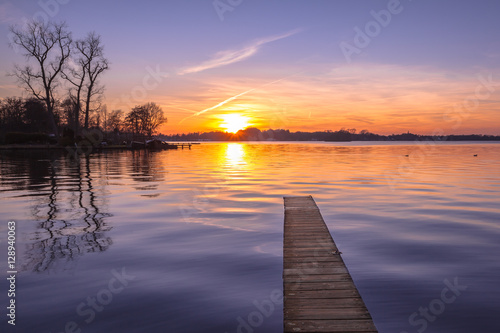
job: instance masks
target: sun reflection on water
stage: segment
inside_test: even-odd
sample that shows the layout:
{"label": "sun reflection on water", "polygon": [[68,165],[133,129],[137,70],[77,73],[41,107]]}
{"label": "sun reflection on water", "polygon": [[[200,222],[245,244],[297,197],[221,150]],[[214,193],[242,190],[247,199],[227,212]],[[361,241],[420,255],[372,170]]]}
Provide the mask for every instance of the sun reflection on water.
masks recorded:
{"label": "sun reflection on water", "polygon": [[238,168],[246,165],[247,164],[245,160],[246,153],[243,144],[235,143],[229,143],[226,148],[225,153],[225,159],[226,165],[233,167],[238,167]]}

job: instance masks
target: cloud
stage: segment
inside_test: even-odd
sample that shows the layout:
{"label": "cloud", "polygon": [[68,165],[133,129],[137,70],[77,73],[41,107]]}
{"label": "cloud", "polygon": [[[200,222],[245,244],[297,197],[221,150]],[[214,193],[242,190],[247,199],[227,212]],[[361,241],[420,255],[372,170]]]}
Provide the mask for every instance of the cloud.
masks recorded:
{"label": "cloud", "polygon": [[271,36],[254,41],[252,44],[241,49],[220,51],[211,59],[201,63],[201,64],[186,68],[178,72],[179,75],[182,75],[200,72],[205,70],[219,67],[242,61],[256,54],[262,46],[268,43],[289,37],[303,31],[300,29],[295,29],[284,34]]}
{"label": "cloud", "polygon": [[181,123],[186,120],[193,117],[198,116],[204,113],[215,109],[221,106],[230,102],[235,99],[248,93],[255,90],[257,88],[253,88],[244,92],[231,97],[213,106],[198,112],[192,115],[181,120],[180,123]]}
{"label": "cloud", "polygon": [[233,96],[211,107],[205,109],[185,118],[180,121],[179,123],[181,123],[186,120],[190,118],[198,116],[206,112],[211,111],[232,101],[238,98],[251,92],[265,87],[284,80],[300,73],[300,72],[293,74],[264,84],[258,87],[254,88],[248,90]]}
{"label": "cloud", "polygon": [[374,123],[374,121],[369,120],[361,118],[355,117],[346,117],[346,119],[351,120],[358,122],[367,123],[365,124],[373,125]]}

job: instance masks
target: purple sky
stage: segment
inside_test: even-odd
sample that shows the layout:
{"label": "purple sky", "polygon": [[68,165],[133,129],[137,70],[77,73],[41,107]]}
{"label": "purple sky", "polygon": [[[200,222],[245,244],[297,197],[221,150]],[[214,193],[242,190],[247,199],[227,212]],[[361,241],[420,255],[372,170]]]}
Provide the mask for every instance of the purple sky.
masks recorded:
{"label": "purple sky", "polygon": [[[263,128],[289,128],[293,130],[321,130],[345,127],[388,133],[410,130],[426,134],[441,130],[447,133],[480,133],[499,134],[500,76],[500,2],[492,0],[469,1],[435,0],[368,1],[298,0],[259,0],[109,1],[46,0],[36,1],[0,1],[0,97],[24,95],[12,77],[6,76],[15,63],[24,63],[24,58],[8,47],[8,26],[33,17],[66,22],[76,39],[93,30],[101,35],[112,67],[101,80],[106,86],[106,103],[109,109],[121,109],[126,112],[135,105],[150,101],[161,104],[169,120],[162,132],[169,133],[216,129],[226,114],[236,113],[248,118],[250,124]],[[356,28],[368,35],[369,43],[361,37],[356,40]],[[377,23],[372,12],[379,13],[385,22]]]}

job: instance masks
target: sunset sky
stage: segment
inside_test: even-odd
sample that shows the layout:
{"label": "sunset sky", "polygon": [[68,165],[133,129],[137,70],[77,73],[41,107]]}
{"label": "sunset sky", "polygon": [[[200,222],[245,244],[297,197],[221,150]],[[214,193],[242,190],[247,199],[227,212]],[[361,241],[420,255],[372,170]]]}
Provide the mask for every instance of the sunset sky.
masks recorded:
{"label": "sunset sky", "polygon": [[161,105],[168,119],[161,131],[166,134],[228,129],[249,126],[297,131],[334,130],[344,127],[384,134],[411,131],[415,133],[500,134],[500,4],[498,0],[461,1],[453,0],[279,0],[198,0],[140,1],[76,0],[6,1],[0,0],[0,98],[11,96],[26,96],[12,77],[6,76],[15,63],[23,64],[26,60],[9,47],[8,27],[34,17],[58,22],[66,21],[75,38],[83,37],[87,32],[94,31],[101,35],[111,67],[101,80],[106,87],[105,100],[108,110],[120,109],[127,112],[136,105],[151,101]]}

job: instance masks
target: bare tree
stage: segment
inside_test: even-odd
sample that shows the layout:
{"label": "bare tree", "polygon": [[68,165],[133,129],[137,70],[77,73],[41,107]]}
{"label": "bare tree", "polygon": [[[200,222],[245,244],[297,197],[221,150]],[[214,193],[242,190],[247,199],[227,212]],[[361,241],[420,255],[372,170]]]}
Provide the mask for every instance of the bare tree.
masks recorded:
{"label": "bare tree", "polygon": [[78,113],[79,106],[75,96],[70,95],[60,103],[60,108],[62,112],[62,116],[66,123],[69,127],[73,126],[73,130],[74,130],[76,135],[77,126],[75,125],[79,123],[78,119],[79,111]]}
{"label": "bare tree", "polygon": [[11,97],[7,97],[4,102],[0,101],[0,129],[7,128],[14,131],[19,131],[24,129],[25,121],[25,111],[24,102],[22,98]]}
{"label": "bare tree", "polygon": [[132,132],[133,137],[134,137],[141,134],[141,125],[139,111],[136,106],[131,112],[129,112],[126,116],[124,122],[127,129]]}
{"label": "bare tree", "polygon": [[145,103],[147,104],[136,106],[126,115],[125,122],[134,135],[137,134],[148,137],[150,137],[157,132],[158,127],[162,124],[168,120],[164,117],[163,110],[157,104],[153,103]]}
{"label": "bare tree", "polygon": [[27,24],[25,29],[19,28],[13,25],[10,29],[13,35],[11,48],[15,45],[19,46],[24,52],[25,57],[29,60],[34,60],[35,66],[27,65],[24,67],[16,66],[14,70],[13,74],[28,91],[36,98],[46,104],[50,123],[54,134],[58,137],[58,131],[56,121],[54,114],[55,98],[55,90],[58,84],[58,80],[62,70],[70,56],[72,40],[71,33],[67,31],[65,23],[43,23],[36,21],[32,21]]}
{"label": "bare tree", "polygon": [[147,103],[142,106],[141,119],[142,124],[145,135],[149,137],[156,133],[157,130],[160,125],[168,120],[164,117],[163,110],[159,106],[154,103]]}
{"label": "bare tree", "polygon": [[163,110],[156,104],[151,102],[140,106],[136,106],[132,111],[132,112],[136,113],[140,121],[140,129],[142,134],[148,137],[152,137],[153,134],[155,134],[159,126],[168,120],[164,117]]}
{"label": "bare tree", "polygon": [[89,116],[91,109],[91,103],[94,96],[102,94],[104,91],[104,86],[99,86],[98,81],[99,76],[105,71],[109,69],[109,61],[104,56],[104,48],[101,42],[101,37],[94,32],[90,32],[84,39],[76,41],[75,48],[79,55],[79,63],[83,67],[79,77],[86,80],[85,89],[86,87],[85,98],[85,119],[84,128],[88,130],[89,124]]}
{"label": "bare tree", "polygon": [[108,125],[110,130],[113,131],[120,131],[123,122],[122,120],[123,116],[123,112],[120,110],[112,110],[109,116]]}
{"label": "bare tree", "polygon": [[75,87],[76,92],[73,97],[70,90],[69,95],[70,93],[70,99],[74,101],[74,117],[72,118],[73,122],[72,124],[68,123],[68,125],[72,125],[74,130],[75,134],[78,135],[80,130],[80,114],[82,109],[81,104],[81,97],[86,77],[86,61],[81,57],[71,62],[72,63],[66,69],[62,71],[62,76]]}

